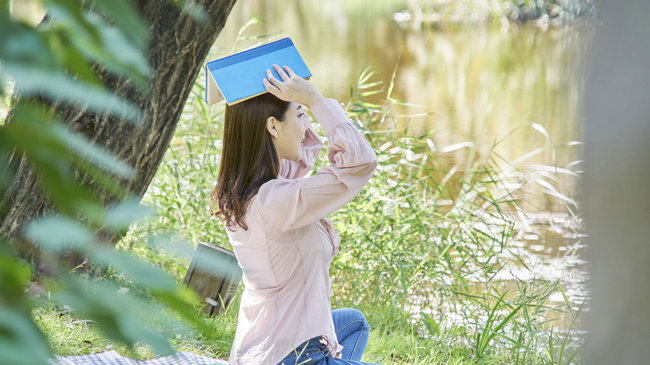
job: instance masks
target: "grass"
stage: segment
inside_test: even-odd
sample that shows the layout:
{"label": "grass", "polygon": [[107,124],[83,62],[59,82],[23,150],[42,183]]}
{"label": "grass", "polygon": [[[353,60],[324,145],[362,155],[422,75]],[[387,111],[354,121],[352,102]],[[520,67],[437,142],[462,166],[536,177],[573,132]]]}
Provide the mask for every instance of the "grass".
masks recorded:
{"label": "grass", "polygon": [[[364,360],[384,364],[540,364],[566,364],[579,362],[582,343],[576,323],[581,311],[572,308],[559,282],[536,278],[499,280],[499,276],[515,267],[527,267],[527,258],[511,244],[515,228],[521,217],[517,194],[537,179],[546,179],[545,188],[549,194],[564,197],[568,208],[577,210],[570,199],[553,186],[553,177],[563,171],[539,168],[529,172],[516,164],[504,164],[491,152],[480,154],[470,144],[437,150],[427,137],[378,127],[396,123],[397,116],[390,112],[392,85],[372,81],[372,73],[365,69],[352,91],[346,109],[376,149],[380,162],[375,176],[360,195],[331,217],[341,235],[342,247],[330,270],[333,281],[333,307],[355,307],[365,313],[372,329]],[[188,266],[193,248],[200,240],[229,247],[222,224],[209,216],[209,196],[216,178],[221,146],[223,106],[208,108],[202,100],[202,84],[197,82],[163,162],[142,202],[154,208],[159,215],[134,225],[118,247],[157,265],[181,282]],[[113,349],[131,357],[148,358],[156,356],[149,348],[139,347],[131,352],[123,346],[109,342],[89,323],[62,308],[43,303],[32,315],[49,336],[54,351],[61,355],[77,355]],[[239,294],[223,316],[203,319],[208,330],[200,331],[179,327],[175,333],[168,333],[176,349],[226,359],[235,330]],[[467,158],[463,165],[447,166],[444,156],[464,147]],[[566,302],[560,305],[549,305],[549,296],[560,290]],[[372,104],[365,97],[384,94],[384,103]],[[570,319],[568,326],[548,318],[557,315]],[[163,235],[167,244],[153,245]],[[327,164],[323,156],[316,165]],[[120,275],[110,271],[103,275]]]}

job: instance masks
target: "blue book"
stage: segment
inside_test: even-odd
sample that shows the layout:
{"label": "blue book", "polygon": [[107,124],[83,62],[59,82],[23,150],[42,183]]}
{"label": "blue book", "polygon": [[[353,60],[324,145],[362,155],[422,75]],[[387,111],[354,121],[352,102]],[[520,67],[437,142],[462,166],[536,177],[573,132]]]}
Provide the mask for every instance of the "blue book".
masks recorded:
{"label": "blue book", "polygon": [[267,92],[262,82],[266,75],[266,70],[270,69],[276,78],[280,79],[279,75],[273,70],[273,65],[288,66],[298,75],[306,79],[311,78],[311,73],[301,57],[291,39],[288,37],[206,63],[206,89],[205,100],[210,105],[224,99],[229,106]]}

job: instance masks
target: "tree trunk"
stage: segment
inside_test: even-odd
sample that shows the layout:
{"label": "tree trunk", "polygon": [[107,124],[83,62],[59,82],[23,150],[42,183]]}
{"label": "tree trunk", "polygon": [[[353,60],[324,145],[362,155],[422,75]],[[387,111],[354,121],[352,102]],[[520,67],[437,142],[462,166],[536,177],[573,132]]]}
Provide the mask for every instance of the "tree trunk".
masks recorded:
{"label": "tree trunk", "polygon": [[[198,24],[191,16],[181,13],[179,9],[166,0],[138,0],[133,3],[150,27],[148,59],[153,71],[149,95],[136,90],[127,79],[120,78],[105,72],[98,73],[108,90],[139,107],[143,112],[139,125],[120,118],[88,112],[77,107],[59,105],[52,103],[62,121],[71,129],[87,136],[92,142],[104,147],[134,168],[135,174],[128,180],[119,182],[133,195],[142,198],[162,159],[171,139],[187,98],[211,46],[222,29],[236,0],[195,0],[197,4],[203,7],[208,16],[208,21],[203,25]],[[22,225],[53,210],[40,186],[38,177],[23,156],[13,155],[9,164],[15,172],[13,180],[0,199],[0,238],[19,238]],[[116,198],[95,184],[89,176],[79,175],[79,179],[86,184],[97,194],[103,204],[108,205],[114,202]],[[21,255],[34,264],[38,264],[38,251],[32,247],[21,247]],[[120,236],[108,237],[109,242],[114,245]]]}

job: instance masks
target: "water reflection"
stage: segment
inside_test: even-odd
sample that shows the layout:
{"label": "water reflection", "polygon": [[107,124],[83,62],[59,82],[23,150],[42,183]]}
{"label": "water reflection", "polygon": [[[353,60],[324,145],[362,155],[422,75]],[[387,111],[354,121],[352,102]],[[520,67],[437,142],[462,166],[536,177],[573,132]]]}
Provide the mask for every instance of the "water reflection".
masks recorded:
{"label": "water reflection", "polygon": [[[376,79],[388,83],[395,71],[395,82],[392,97],[409,104],[393,105],[393,113],[405,116],[387,121],[387,128],[407,129],[411,135],[420,135],[432,131],[431,142],[438,149],[472,140],[473,150],[480,156],[492,153],[496,162],[515,176],[525,174],[536,180],[520,191],[517,198],[528,215],[516,225],[512,249],[519,250],[529,269],[523,270],[521,266],[509,268],[495,280],[511,281],[514,276],[523,279],[530,277],[561,281],[568,299],[576,305],[584,300],[584,264],[580,258],[580,222],[567,208],[566,198],[574,197],[580,145],[579,111],[582,91],[583,63],[591,36],[591,27],[583,25],[544,30],[534,27],[512,27],[508,29],[480,26],[415,30],[400,25],[393,20],[393,14],[401,9],[392,8],[389,2],[356,2],[299,0],[283,1],[258,0],[237,3],[217,43],[223,54],[229,52],[242,26],[254,16],[264,20],[246,29],[236,48],[243,49],[268,39],[246,39],[247,35],[291,36],[313,74],[312,81],[327,95],[346,102],[350,96],[350,86],[367,65],[376,72]],[[460,148],[452,152],[440,155],[449,166],[464,166],[468,150]],[[563,301],[563,296],[556,292],[550,300]],[[378,95],[368,101],[379,102],[384,95]]]}
{"label": "water reflection", "polygon": [[[495,147],[494,152],[505,161],[512,162],[539,148],[539,152],[521,163],[575,169],[579,151],[580,132],[578,124],[584,55],[590,38],[590,29],[584,26],[558,28],[545,31],[535,27],[512,27],[508,29],[484,27],[469,27],[458,29],[411,30],[396,23],[391,15],[396,10],[383,1],[369,8],[341,2],[295,1],[276,2],[267,0],[241,2],[237,4],[217,42],[222,49],[230,50],[242,25],[255,16],[263,21],[245,30],[244,36],[252,34],[276,37],[287,35],[293,39],[314,75],[312,80],[326,94],[344,101],[349,98],[351,84],[367,65],[377,72],[376,79],[387,83],[396,70],[393,98],[422,106],[393,106],[396,113],[412,116],[389,121],[395,123],[398,129],[409,128],[410,133],[416,135],[435,130],[432,139],[436,146],[446,146],[472,140],[479,155],[488,153],[495,142],[508,135],[506,140]],[[529,211],[561,211],[565,202],[539,193],[539,187],[531,186],[523,202]],[[563,195],[574,196],[574,177],[559,173],[557,185]],[[236,48],[246,48],[265,39],[241,39]],[[466,157],[462,149],[451,155],[451,162],[461,164]],[[384,96],[378,95],[368,100],[378,101]]]}

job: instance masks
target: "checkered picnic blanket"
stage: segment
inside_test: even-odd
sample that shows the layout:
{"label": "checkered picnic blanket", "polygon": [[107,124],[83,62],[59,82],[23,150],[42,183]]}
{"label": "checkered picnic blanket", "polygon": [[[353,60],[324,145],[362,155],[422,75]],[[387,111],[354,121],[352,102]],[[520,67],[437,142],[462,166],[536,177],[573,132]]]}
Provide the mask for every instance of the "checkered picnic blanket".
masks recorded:
{"label": "checkered picnic blanket", "polygon": [[88,355],[62,357],[58,356],[50,362],[50,365],[141,365],[228,365],[228,362],[187,352],[178,352],[172,355],[149,360],[135,360],[122,356],[114,350],[106,352]]}

